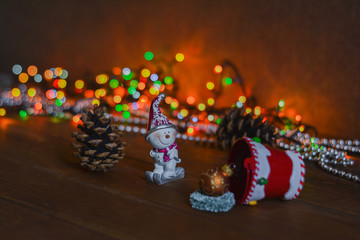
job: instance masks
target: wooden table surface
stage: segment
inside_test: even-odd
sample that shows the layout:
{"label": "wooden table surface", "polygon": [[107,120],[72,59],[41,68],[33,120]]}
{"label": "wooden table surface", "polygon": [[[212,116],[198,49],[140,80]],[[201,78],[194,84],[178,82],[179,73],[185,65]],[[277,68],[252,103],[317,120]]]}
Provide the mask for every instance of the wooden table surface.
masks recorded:
{"label": "wooden table surface", "polygon": [[[72,154],[70,135],[75,128],[69,120],[57,123],[48,118],[35,117],[25,121],[17,119],[0,118],[0,240],[15,239],[125,239],[360,239],[360,185],[329,175],[307,161],[307,172],[304,188],[299,198],[293,201],[284,201],[276,199],[261,201],[255,207],[243,206],[236,206],[230,212],[217,214],[192,210],[188,195],[197,189],[200,173],[209,168],[222,165],[226,161],[227,153],[217,149],[199,146],[190,142],[178,141],[180,148],[179,154],[183,161],[180,165],[186,169],[185,179],[162,186],[153,185],[145,181],[145,170],[152,170],[153,164],[149,155],[150,145],[146,143],[142,135],[124,134],[124,139],[127,143],[126,157],[110,171],[104,174],[93,174],[82,169]],[[358,162],[352,170],[359,172]]]}

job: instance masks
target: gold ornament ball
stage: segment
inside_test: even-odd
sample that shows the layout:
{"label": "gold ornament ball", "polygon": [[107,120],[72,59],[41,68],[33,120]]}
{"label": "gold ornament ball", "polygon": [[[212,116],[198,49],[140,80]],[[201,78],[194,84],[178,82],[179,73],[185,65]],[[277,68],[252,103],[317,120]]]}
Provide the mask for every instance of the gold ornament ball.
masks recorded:
{"label": "gold ornament ball", "polygon": [[201,174],[199,182],[200,187],[200,191],[204,194],[210,196],[220,196],[227,192],[229,188],[229,180],[228,176],[224,173],[222,169],[218,168],[212,168],[214,169],[209,169]]}

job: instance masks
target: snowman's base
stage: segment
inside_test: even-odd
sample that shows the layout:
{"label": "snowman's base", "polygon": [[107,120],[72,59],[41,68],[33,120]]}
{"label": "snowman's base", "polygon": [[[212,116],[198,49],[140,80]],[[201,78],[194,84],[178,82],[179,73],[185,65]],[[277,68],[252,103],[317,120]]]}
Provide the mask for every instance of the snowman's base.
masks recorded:
{"label": "snowman's base", "polygon": [[174,181],[184,178],[185,172],[185,171],[183,168],[179,167],[177,167],[175,171],[176,175],[172,177],[164,177],[164,176],[150,171],[146,171],[146,177],[147,181],[154,183],[158,185],[161,185]]}

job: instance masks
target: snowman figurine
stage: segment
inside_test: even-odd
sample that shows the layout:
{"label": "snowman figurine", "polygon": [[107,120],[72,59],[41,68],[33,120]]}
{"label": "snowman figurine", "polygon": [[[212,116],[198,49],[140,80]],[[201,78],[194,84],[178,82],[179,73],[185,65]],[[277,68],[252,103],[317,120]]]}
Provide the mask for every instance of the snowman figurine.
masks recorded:
{"label": "snowman figurine", "polygon": [[180,167],[176,167],[176,164],[181,162],[181,160],[178,156],[178,147],[175,142],[177,133],[177,127],[160,111],[159,104],[165,98],[165,94],[161,93],[152,101],[150,109],[149,118],[148,131],[145,136],[146,141],[150,143],[153,148],[150,152],[150,156],[154,159],[154,171],[146,171],[146,179],[150,182],[160,185],[183,178],[185,173],[184,169]]}

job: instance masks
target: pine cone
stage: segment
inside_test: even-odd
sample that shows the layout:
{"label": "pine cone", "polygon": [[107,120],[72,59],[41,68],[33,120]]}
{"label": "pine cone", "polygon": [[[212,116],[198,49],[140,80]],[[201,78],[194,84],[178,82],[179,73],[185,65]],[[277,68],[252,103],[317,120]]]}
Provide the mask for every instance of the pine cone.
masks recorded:
{"label": "pine cone", "polygon": [[275,130],[274,126],[269,125],[268,121],[263,121],[263,117],[261,116],[254,118],[252,113],[246,114],[244,108],[232,107],[226,114],[221,121],[216,132],[218,144],[225,150],[230,149],[232,145],[238,138],[245,137],[256,137],[260,138],[262,142],[267,143],[273,145],[275,138],[274,132]]}
{"label": "pine cone", "polygon": [[103,171],[105,172],[121,159],[124,157],[125,142],[120,141],[122,133],[115,124],[112,124],[112,119],[106,118],[104,114],[107,108],[100,108],[96,104],[93,111],[86,111],[81,118],[83,124],[78,124],[78,128],[83,132],[75,132],[71,135],[78,141],[71,143],[75,151],[73,156],[80,158],[80,165],[92,171]]}

